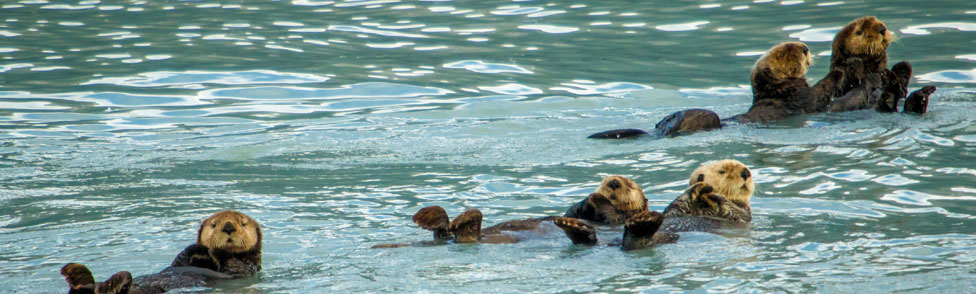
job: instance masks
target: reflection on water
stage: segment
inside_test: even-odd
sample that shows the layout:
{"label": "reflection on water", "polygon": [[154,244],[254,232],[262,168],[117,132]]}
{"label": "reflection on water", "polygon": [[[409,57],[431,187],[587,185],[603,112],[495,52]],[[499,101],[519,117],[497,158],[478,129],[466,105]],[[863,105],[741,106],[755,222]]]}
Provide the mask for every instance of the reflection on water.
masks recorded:
{"label": "reflection on water", "polygon": [[[0,292],[57,293],[66,287],[57,269],[68,261],[89,264],[100,280],[121,269],[138,275],[156,272],[193,239],[198,220],[219,209],[238,209],[264,224],[264,270],[258,277],[217,285],[215,292],[313,292],[323,288],[338,292],[454,292],[461,288],[505,292],[655,292],[688,290],[770,292],[851,292],[861,290],[971,292],[975,185],[976,128],[971,111],[976,105],[972,10],[966,1],[927,3],[923,13],[914,2],[787,1],[634,3],[619,1],[583,3],[504,1],[252,1],[241,3],[187,1],[71,2],[22,0],[0,3],[0,261]],[[679,244],[626,253],[610,246],[575,247],[554,229],[514,245],[457,245],[371,250],[372,244],[427,240],[431,235],[410,223],[410,216],[423,206],[442,205],[453,215],[473,207],[484,211],[486,226],[505,220],[558,214],[593,190],[602,176],[616,174],[632,177],[645,189],[652,209],[661,210],[683,189],[689,172],[705,160],[733,157],[752,166],[759,191],[752,201],[756,219],[750,230],[726,234],[686,233]],[[806,116],[768,125],[739,126],[677,138],[612,142],[585,140],[586,134],[613,128],[649,128],[668,113],[692,107],[710,108],[725,117],[744,111],[751,101],[747,75],[756,58],[772,45],[789,40],[805,41],[818,56],[808,76],[822,77],[829,65],[830,41],[842,25],[864,14],[878,15],[899,36],[889,49],[890,60],[911,60],[915,73],[912,89],[931,83],[939,87],[925,116],[855,112]],[[620,228],[601,228],[600,239],[619,237]]]}

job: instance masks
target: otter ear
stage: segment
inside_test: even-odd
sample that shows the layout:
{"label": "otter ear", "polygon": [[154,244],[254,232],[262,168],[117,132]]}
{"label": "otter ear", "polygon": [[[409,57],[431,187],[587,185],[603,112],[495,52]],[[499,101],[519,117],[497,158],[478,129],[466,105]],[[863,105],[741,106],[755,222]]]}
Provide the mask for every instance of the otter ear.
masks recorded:
{"label": "otter ear", "polygon": [[257,222],[252,219],[249,221],[253,224],[256,231],[257,236],[257,240],[255,248],[256,250],[260,250],[262,242],[262,236],[261,227]]}
{"label": "otter ear", "polygon": [[703,174],[698,174],[697,178],[691,180],[689,185],[693,185],[700,182],[703,182],[705,178],[705,175]]}

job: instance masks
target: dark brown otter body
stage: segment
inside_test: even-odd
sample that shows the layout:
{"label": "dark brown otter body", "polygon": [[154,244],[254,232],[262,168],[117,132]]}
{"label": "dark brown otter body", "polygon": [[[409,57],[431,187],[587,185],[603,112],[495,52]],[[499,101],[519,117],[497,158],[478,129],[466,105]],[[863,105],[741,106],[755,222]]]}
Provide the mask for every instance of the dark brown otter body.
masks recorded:
{"label": "dark brown otter body", "polygon": [[[893,34],[882,21],[871,15],[853,20],[840,30],[832,41],[831,70],[845,70],[844,84],[833,95],[834,99],[828,110],[835,112],[868,109],[874,109],[880,112],[897,112],[898,103],[908,95],[908,85],[911,79],[912,67],[907,61],[898,62],[890,69],[886,68],[888,59],[886,50],[893,39]],[[906,102],[903,111],[907,113],[924,114],[927,107],[928,98],[935,90],[935,86],[929,86],[911,94],[915,99]]]}
{"label": "dark brown otter body", "polygon": [[[251,276],[261,270],[261,232],[259,224],[247,215],[234,211],[226,210],[211,215],[201,223],[196,244],[190,245],[177,255],[171,265],[158,273],[138,277],[133,280],[130,275],[131,288],[127,293],[144,294],[163,293],[175,289],[205,287],[212,281]],[[73,286],[69,280],[69,286]]]}
{"label": "dark brown otter body", "polygon": [[[808,83],[805,75],[809,66],[812,62],[812,56],[807,46],[800,42],[784,42],[773,47],[754,64],[750,78],[753,94],[752,106],[747,112],[728,118],[720,120],[718,115],[712,111],[704,109],[690,109],[676,112],[664,118],[656,124],[654,134],[658,136],[674,136],[688,134],[699,131],[721,128],[722,125],[773,121],[800,114],[823,112],[827,110],[833,94],[840,91],[844,77],[844,70],[832,70],[825,79],[811,87]],[[630,129],[603,132],[592,135],[589,138],[627,138],[645,134]]]}

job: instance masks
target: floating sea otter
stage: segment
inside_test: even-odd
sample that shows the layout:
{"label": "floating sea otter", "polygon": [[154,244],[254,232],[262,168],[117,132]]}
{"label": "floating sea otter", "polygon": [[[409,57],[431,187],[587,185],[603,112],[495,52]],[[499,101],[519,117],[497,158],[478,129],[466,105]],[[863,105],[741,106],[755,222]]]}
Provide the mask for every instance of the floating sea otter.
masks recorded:
{"label": "floating sea otter", "polygon": [[[840,30],[832,41],[831,70],[845,69],[844,85],[834,95],[835,99],[831,103],[829,111],[847,111],[873,108],[881,112],[897,112],[897,106],[900,100],[906,97],[913,67],[906,61],[898,62],[891,69],[887,69],[887,49],[893,38],[893,34],[884,23],[872,15],[853,20]],[[927,108],[928,97],[937,89],[933,86],[926,86],[914,92],[906,99],[903,111],[907,113],[925,114]]]}
{"label": "floating sea otter", "polygon": [[[653,211],[645,211],[633,216],[626,222],[623,237],[619,244],[625,250],[639,249],[659,244],[675,242],[679,236],[674,232],[691,231],[712,231],[731,223],[748,223],[752,220],[749,201],[754,190],[754,184],[751,171],[743,164],[735,160],[724,160],[706,164],[698,168],[691,174],[690,187],[667,207],[663,214]],[[594,245],[598,243],[594,227],[585,220],[571,217],[555,218],[554,223],[564,231],[574,244]],[[598,210],[603,207],[593,208]]]}
{"label": "floating sea otter", "polygon": [[[200,226],[196,243],[185,248],[174,260],[170,266],[158,273],[139,277],[132,279],[128,272],[120,272],[95,287],[82,287],[94,281],[89,270],[81,264],[71,263],[62,268],[62,272],[72,289],[94,289],[95,293],[136,293],[140,294],[163,293],[170,290],[182,288],[205,287],[212,281],[250,276],[261,270],[261,234],[260,225],[247,215],[234,211],[226,210],[214,214],[205,219]],[[128,291],[100,292],[102,288],[109,289],[126,289]]]}
{"label": "floating sea otter", "polygon": [[[705,109],[691,109],[677,112],[666,117],[656,124],[654,133],[659,136],[675,136],[702,130],[721,128],[723,124],[731,124],[772,121],[781,119],[797,114],[823,112],[827,109],[832,95],[840,90],[844,77],[843,70],[832,70],[827,77],[812,87],[808,84],[805,75],[813,59],[807,46],[800,42],[784,42],[773,47],[756,61],[752,69],[750,80],[753,92],[753,104],[746,113],[720,120],[716,113]],[[625,129],[602,132],[592,135],[588,138],[625,138],[648,134],[644,131],[633,129]]]}
{"label": "floating sea otter", "polygon": [[[722,120],[713,111],[702,109],[691,109],[677,112],[666,117],[656,124],[654,134],[660,136],[675,136],[702,130],[721,128],[724,124],[774,121],[797,114],[831,111],[847,111],[873,108],[881,112],[897,112],[897,105],[906,95],[912,70],[909,62],[903,61],[888,69],[886,50],[893,36],[884,23],[872,16],[857,19],[848,24],[836,35],[832,44],[831,68],[826,77],[812,87],[806,87],[805,72],[810,63],[809,50],[800,42],[786,42],[773,47],[757,61],[753,68],[751,80],[754,97],[753,104],[747,113]],[[927,111],[928,98],[937,89],[933,86],[926,86],[910,94],[905,102],[903,112],[923,114]],[[638,129],[620,129],[593,134],[588,138],[628,138],[647,134]]]}
{"label": "floating sea otter", "polygon": [[[433,231],[435,241],[419,243],[424,245],[429,244],[445,243],[452,240],[456,243],[514,243],[520,241],[520,237],[512,233],[540,230],[540,225],[553,220],[555,216],[544,217],[507,221],[487,228],[481,229],[482,215],[479,210],[473,209],[466,211],[451,221],[444,209],[438,206],[424,207],[413,216],[413,221],[422,228]],[[630,179],[620,176],[609,176],[604,178],[594,192],[582,201],[572,206],[567,212],[567,216],[582,218],[602,224],[622,224],[633,216],[647,211],[647,199],[639,187]],[[392,248],[410,246],[410,244],[378,244],[372,248]]]}

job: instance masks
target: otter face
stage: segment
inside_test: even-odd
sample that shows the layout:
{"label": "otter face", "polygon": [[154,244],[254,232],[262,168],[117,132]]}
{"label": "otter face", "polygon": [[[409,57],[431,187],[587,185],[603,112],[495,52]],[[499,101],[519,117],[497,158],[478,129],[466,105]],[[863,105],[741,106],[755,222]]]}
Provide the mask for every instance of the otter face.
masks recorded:
{"label": "otter face", "polygon": [[848,53],[858,55],[879,56],[884,55],[886,50],[893,38],[893,33],[887,29],[885,24],[873,16],[867,16],[855,20],[846,25],[838,34],[836,38],[841,38],[843,35],[843,42],[834,41],[834,47],[842,43]]}
{"label": "otter face", "polygon": [[239,253],[254,250],[259,250],[261,246],[261,231],[258,223],[245,214],[230,210],[226,210],[215,213],[203,221],[198,232],[198,237],[197,244],[205,246],[209,248],[223,250],[232,253]]}
{"label": "otter face", "polygon": [[813,58],[807,45],[801,42],[784,42],[772,47],[758,59],[753,68],[753,77],[760,71],[768,70],[776,79],[797,78],[804,78],[810,65],[813,63]]}
{"label": "otter face", "polygon": [[754,190],[754,184],[752,172],[745,165],[738,161],[729,159],[705,164],[696,169],[691,175],[690,186],[703,182],[714,188],[716,192],[725,196],[731,201],[737,202],[741,202],[748,205],[749,201]]}
{"label": "otter face", "polygon": [[594,192],[605,196],[618,211],[632,211],[645,209],[647,205],[647,199],[640,187],[635,182],[628,178],[614,175],[616,176],[606,176]]}

